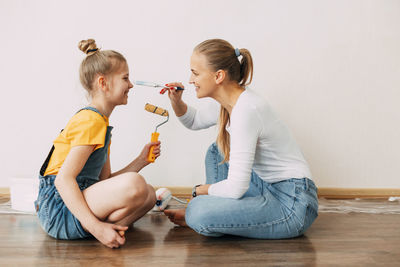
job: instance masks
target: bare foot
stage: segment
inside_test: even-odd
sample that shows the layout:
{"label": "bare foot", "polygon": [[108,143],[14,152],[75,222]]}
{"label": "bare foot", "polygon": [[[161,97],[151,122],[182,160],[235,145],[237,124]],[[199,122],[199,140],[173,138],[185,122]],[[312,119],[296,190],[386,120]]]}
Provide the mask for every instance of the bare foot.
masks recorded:
{"label": "bare foot", "polygon": [[168,217],[171,222],[180,226],[187,227],[187,225],[185,221],[185,209],[167,209],[169,210],[164,210],[164,214]]}

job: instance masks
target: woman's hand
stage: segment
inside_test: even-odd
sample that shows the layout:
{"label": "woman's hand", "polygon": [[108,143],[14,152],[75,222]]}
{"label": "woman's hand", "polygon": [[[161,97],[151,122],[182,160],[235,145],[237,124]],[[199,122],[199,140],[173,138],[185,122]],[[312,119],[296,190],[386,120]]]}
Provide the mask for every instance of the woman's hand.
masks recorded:
{"label": "woman's hand", "polygon": [[[171,103],[178,104],[182,101],[182,95],[184,90],[168,89],[168,96],[170,99]],[[182,83],[178,82],[174,82],[166,84],[167,87],[177,87],[184,88],[184,86]]]}
{"label": "woman's hand", "polygon": [[154,154],[156,159],[160,156],[161,150],[161,142],[159,141],[157,142],[151,142],[145,145],[140,154],[138,157],[145,165],[148,165],[150,163],[147,159],[150,152],[150,148],[153,146],[154,146],[153,153]]}
{"label": "woman's hand", "polygon": [[[171,104],[177,117],[180,117],[186,113],[187,109],[187,105],[183,102],[182,97],[183,91],[185,90],[168,89],[168,97],[170,98]],[[179,87],[184,88],[183,84],[178,82],[174,82],[166,84],[166,86],[173,87]]]}
{"label": "woman's hand", "polygon": [[[208,190],[210,186],[210,184],[206,184],[198,186],[196,188],[196,193],[197,197],[199,195],[208,195]],[[191,199],[193,198],[192,196]]]}
{"label": "woman's hand", "polygon": [[90,231],[93,236],[103,244],[108,247],[111,248],[118,248],[124,244],[126,240],[124,235],[121,234],[129,228],[126,226],[122,226],[114,224],[104,222],[100,222],[95,225],[95,226],[92,231]]}

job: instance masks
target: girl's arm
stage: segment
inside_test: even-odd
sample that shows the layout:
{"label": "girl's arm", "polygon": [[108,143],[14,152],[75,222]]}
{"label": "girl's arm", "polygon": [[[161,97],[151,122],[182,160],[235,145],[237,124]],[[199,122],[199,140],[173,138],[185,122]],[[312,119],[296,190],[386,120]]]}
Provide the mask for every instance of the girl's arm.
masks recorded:
{"label": "girl's arm", "polygon": [[110,178],[111,176],[111,168],[110,159],[110,155],[108,154],[107,160],[103,167],[103,168],[100,174],[100,180],[104,180]]}
{"label": "girl's arm", "polygon": [[117,247],[125,243],[125,238],[120,236],[115,229],[112,228],[116,225],[102,222],[92,213],[76,181],[76,178],[84,166],[92,152],[94,151],[95,145],[86,145],[82,146],[76,146],[72,147],[63,164],[55,180],[55,185],[65,204],[72,213],[81,223],[84,229],[91,233],[102,243],[110,247]]}
{"label": "girl's arm", "polygon": [[140,155],[124,168],[116,172],[112,173],[111,172],[110,159],[109,154],[107,160],[101,172],[100,176],[100,180],[104,180],[127,172],[138,172],[143,168],[149,164],[150,162],[147,161],[147,157],[151,146],[155,146],[153,152],[154,154],[157,159],[160,155],[160,142],[152,142],[145,145],[140,154]]}

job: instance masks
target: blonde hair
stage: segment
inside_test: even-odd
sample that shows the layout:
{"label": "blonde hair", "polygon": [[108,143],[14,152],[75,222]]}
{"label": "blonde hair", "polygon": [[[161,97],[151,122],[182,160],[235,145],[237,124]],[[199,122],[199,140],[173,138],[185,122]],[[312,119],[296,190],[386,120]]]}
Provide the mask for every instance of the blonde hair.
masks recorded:
{"label": "blonde hair", "polygon": [[[235,48],[227,41],[220,39],[209,39],[201,43],[194,48],[194,51],[203,54],[207,59],[209,65],[214,71],[221,70],[225,70],[229,79],[238,83],[239,86],[245,87],[251,83],[253,75],[253,61],[250,52],[245,48],[238,49],[242,57],[240,60],[236,53]],[[230,135],[226,130],[226,126],[230,121],[229,113],[225,108],[221,106],[219,118],[219,127],[217,139],[217,144],[220,151],[224,154],[224,159],[221,163],[229,161],[230,145]]]}
{"label": "blonde hair", "polygon": [[119,68],[122,63],[126,63],[126,60],[123,55],[118,52],[111,50],[105,50],[103,51],[98,48],[94,39],[89,39],[85,40],[81,40],[78,45],[78,48],[87,55],[85,59],[82,62],[79,69],[80,81],[82,85],[88,92],[90,94],[93,88],[93,83],[95,78],[97,74],[108,75]]}

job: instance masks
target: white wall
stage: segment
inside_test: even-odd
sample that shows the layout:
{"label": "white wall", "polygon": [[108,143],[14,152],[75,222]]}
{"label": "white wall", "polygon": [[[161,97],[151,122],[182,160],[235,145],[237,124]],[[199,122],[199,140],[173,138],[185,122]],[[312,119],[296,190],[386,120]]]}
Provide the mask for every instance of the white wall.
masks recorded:
{"label": "white wall", "polygon": [[[255,73],[252,88],[265,96],[292,130],[309,162],[317,184],[322,187],[400,188],[400,108],[400,1],[320,1],[241,1],[237,0],[175,1],[85,1],[28,1],[0,0],[0,14],[1,52],[0,67],[1,87],[0,110],[2,116],[0,165],[1,163],[0,186],[7,186],[9,177],[35,177],[51,146],[51,142],[78,108],[86,104],[84,93],[79,83],[78,72],[79,65],[84,56],[76,47],[80,39],[94,38],[103,49],[112,49],[122,52],[128,60],[132,78],[157,82],[182,81],[187,85],[189,77],[189,59],[194,46],[205,39],[218,37],[230,41],[234,46],[248,48],[254,57]],[[193,132],[186,129],[172,116],[169,122],[160,128],[162,144],[162,157],[142,172],[152,185],[191,186],[204,180],[203,159],[207,148],[217,135],[215,129]],[[121,168],[137,155],[161,118],[145,112],[144,103],[149,102],[172,110],[166,95],[162,96],[155,90],[136,87],[130,94],[129,105],[116,108],[110,119],[113,126],[112,157],[113,170]],[[201,106],[192,87],[188,86],[184,98],[190,104]]]}

